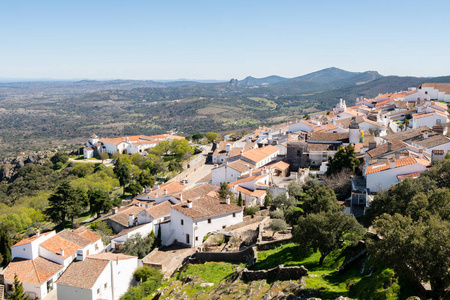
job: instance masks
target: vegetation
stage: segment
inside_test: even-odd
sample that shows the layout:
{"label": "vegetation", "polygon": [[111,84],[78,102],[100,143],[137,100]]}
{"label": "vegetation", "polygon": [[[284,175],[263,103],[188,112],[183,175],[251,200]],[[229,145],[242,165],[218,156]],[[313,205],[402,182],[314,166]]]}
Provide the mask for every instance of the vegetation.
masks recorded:
{"label": "vegetation", "polygon": [[30,298],[25,294],[22,283],[19,280],[17,274],[15,274],[14,278],[13,287],[13,291],[11,295],[7,297],[9,298],[7,299],[14,300],[29,300]]}
{"label": "vegetation", "polygon": [[266,207],[270,207],[272,204],[273,200],[273,196],[270,190],[271,189],[266,189],[266,194],[264,200],[264,206]]}
{"label": "vegetation", "polygon": [[11,238],[8,232],[4,230],[0,230],[0,253],[1,259],[0,264],[7,265],[12,260],[10,246],[11,248],[12,244]]}
{"label": "vegetation", "polygon": [[280,232],[278,231],[283,231],[287,229],[287,225],[285,221],[281,219],[275,219],[270,222],[269,227],[273,232],[272,237],[276,234],[274,233]]}
{"label": "vegetation", "polygon": [[245,207],[244,210],[244,215],[253,215],[260,210],[260,207],[258,206],[253,206],[249,207]]}
{"label": "vegetation", "polygon": [[128,238],[121,249],[122,252],[128,255],[136,256],[140,259],[141,259],[147,255],[152,249],[153,244],[154,240],[153,239],[150,235],[144,238],[142,237],[140,233],[138,233],[132,236],[133,237]]}
{"label": "vegetation", "polygon": [[356,158],[354,146],[350,144],[344,147],[340,146],[338,150],[335,154],[333,158],[329,157],[327,165],[328,167],[327,171],[327,175],[337,174],[343,170],[347,169],[354,173],[361,162]]}
{"label": "vegetation", "polygon": [[143,266],[135,270],[134,274],[135,280],[141,283],[138,286],[129,288],[129,290],[120,298],[127,300],[138,300],[143,299],[155,292],[159,285],[160,285],[163,278],[163,274],[159,270],[155,268],[151,268],[147,266]]}

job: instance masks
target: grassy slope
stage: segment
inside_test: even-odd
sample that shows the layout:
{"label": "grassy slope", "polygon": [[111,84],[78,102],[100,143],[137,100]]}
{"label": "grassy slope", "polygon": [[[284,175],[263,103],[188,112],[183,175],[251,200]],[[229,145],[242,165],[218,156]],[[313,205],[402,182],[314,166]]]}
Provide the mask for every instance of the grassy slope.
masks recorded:
{"label": "grassy slope", "polygon": [[[396,278],[394,272],[388,268],[377,266],[369,261],[365,263],[363,275],[360,271],[363,267],[361,263],[342,273],[337,272],[337,268],[342,265],[345,257],[342,251],[336,251],[330,254],[325,260],[322,266],[319,265],[320,254],[317,252],[304,253],[300,252],[296,244],[287,244],[268,251],[258,253],[258,259],[254,269],[265,269],[275,267],[279,264],[290,265],[304,265],[312,276],[306,278],[306,284],[308,288],[324,288],[323,298],[335,298],[339,296],[344,296],[359,299],[405,299],[409,296],[414,295],[410,284],[402,278]],[[366,275],[369,268],[373,268],[374,272],[368,275]]]}

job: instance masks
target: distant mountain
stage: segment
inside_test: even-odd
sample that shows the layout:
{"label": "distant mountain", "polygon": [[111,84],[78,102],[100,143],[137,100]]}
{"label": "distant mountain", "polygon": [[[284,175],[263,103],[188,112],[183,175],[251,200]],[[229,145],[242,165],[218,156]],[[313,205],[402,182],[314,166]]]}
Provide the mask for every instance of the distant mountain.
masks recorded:
{"label": "distant mountain", "polygon": [[279,76],[273,75],[268,77],[260,78],[256,78],[249,76],[239,82],[246,86],[264,86],[276,84],[288,80],[288,78],[281,77]]}

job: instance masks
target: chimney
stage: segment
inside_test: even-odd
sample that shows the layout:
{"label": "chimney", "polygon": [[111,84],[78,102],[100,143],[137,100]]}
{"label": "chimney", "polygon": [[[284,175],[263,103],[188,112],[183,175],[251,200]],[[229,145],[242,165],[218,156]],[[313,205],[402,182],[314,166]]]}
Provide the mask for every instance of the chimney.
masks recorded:
{"label": "chimney", "polygon": [[428,131],[424,131],[423,134],[423,139],[427,139],[428,137]]}
{"label": "chimney", "polygon": [[215,170],[218,166],[218,164],[214,164],[214,168]]}
{"label": "chimney", "polygon": [[250,169],[249,172],[249,176],[252,176],[252,169]]}
{"label": "chimney", "polygon": [[376,142],[369,142],[369,150],[376,148]]}
{"label": "chimney", "polygon": [[230,204],[230,197],[228,194],[226,197],[226,204]]}
{"label": "chimney", "polygon": [[40,230],[38,229],[36,229],[36,237],[39,237],[40,235]]}
{"label": "chimney", "polygon": [[230,152],[231,148],[231,144],[226,144],[226,151],[227,153]]}
{"label": "chimney", "polygon": [[64,248],[61,247],[60,249],[60,253],[61,257],[64,257]]}
{"label": "chimney", "polygon": [[132,227],[134,224],[134,214],[129,214],[129,227]]}
{"label": "chimney", "polygon": [[391,159],[390,162],[390,168],[393,169],[395,168],[395,159]]}
{"label": "chimney", "polygon": [[419,149],[419,156],[418,154],[419,159],[423,159],[424,158],[423,149]]}
{"label": "chimney", "polygon": [[399,159],[400,157],[400,152],[399,151],[395,151],[394,155],[395,153],[395,159]]}
{"label": "chimney", "polygon": [[243,155],[244,151],[242,150],[240,150],[240,155]]}
{"label": "chimney", "polygon": [[392,143],[390,142],[387,143],[388,148],[388,152],[392,151]]}
{"label": "chimney", "polygon": [[112,214],[117,214],[118,212],[118,208],[117,207],[113,207],[112,212]]}
{"label": "chimney", "polygon": [[180,202],[184,201],[183,200],[183,197],[181,193],[179,198]]}
{"label": "chimney", "polygon": [[187,200],[187,206],[188,208],[192,208],[193,204],[192,205],[192,200]]}

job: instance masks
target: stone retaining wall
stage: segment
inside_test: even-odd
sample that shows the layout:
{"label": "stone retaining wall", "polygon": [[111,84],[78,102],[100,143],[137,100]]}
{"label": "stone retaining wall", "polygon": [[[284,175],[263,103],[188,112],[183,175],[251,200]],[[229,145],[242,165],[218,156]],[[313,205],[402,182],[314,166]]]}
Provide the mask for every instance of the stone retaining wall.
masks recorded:
{"label": "stone retaining wall", "polygon": [[257,256],[256,248],[255,250],[254,247],[249,247],[245,249],[237,252],[197,252],[193,255],[191,263],[217,262],[243,263],[247,263],[251,261],[251,260],[255,261]]}
{"label": "stone retaining wall", "polygon": [[289,243],[293,241],[292,237],[288,238],[279,240],[263,242],[258,242],[257,246],[257,250],[268,250],[273,249],[281,245]]}
{"label": "stone retaining wall", "polygon": [[291,266],[285,267],[284,265],[280,265],[272,269],[264,270],[257,270],[255,271],[244,268],[242,271],[241,278],[244,280],[249,281],[267,279],[288,280],[292,279],[295,280],[308,275],[308,270],[303,266]]}

